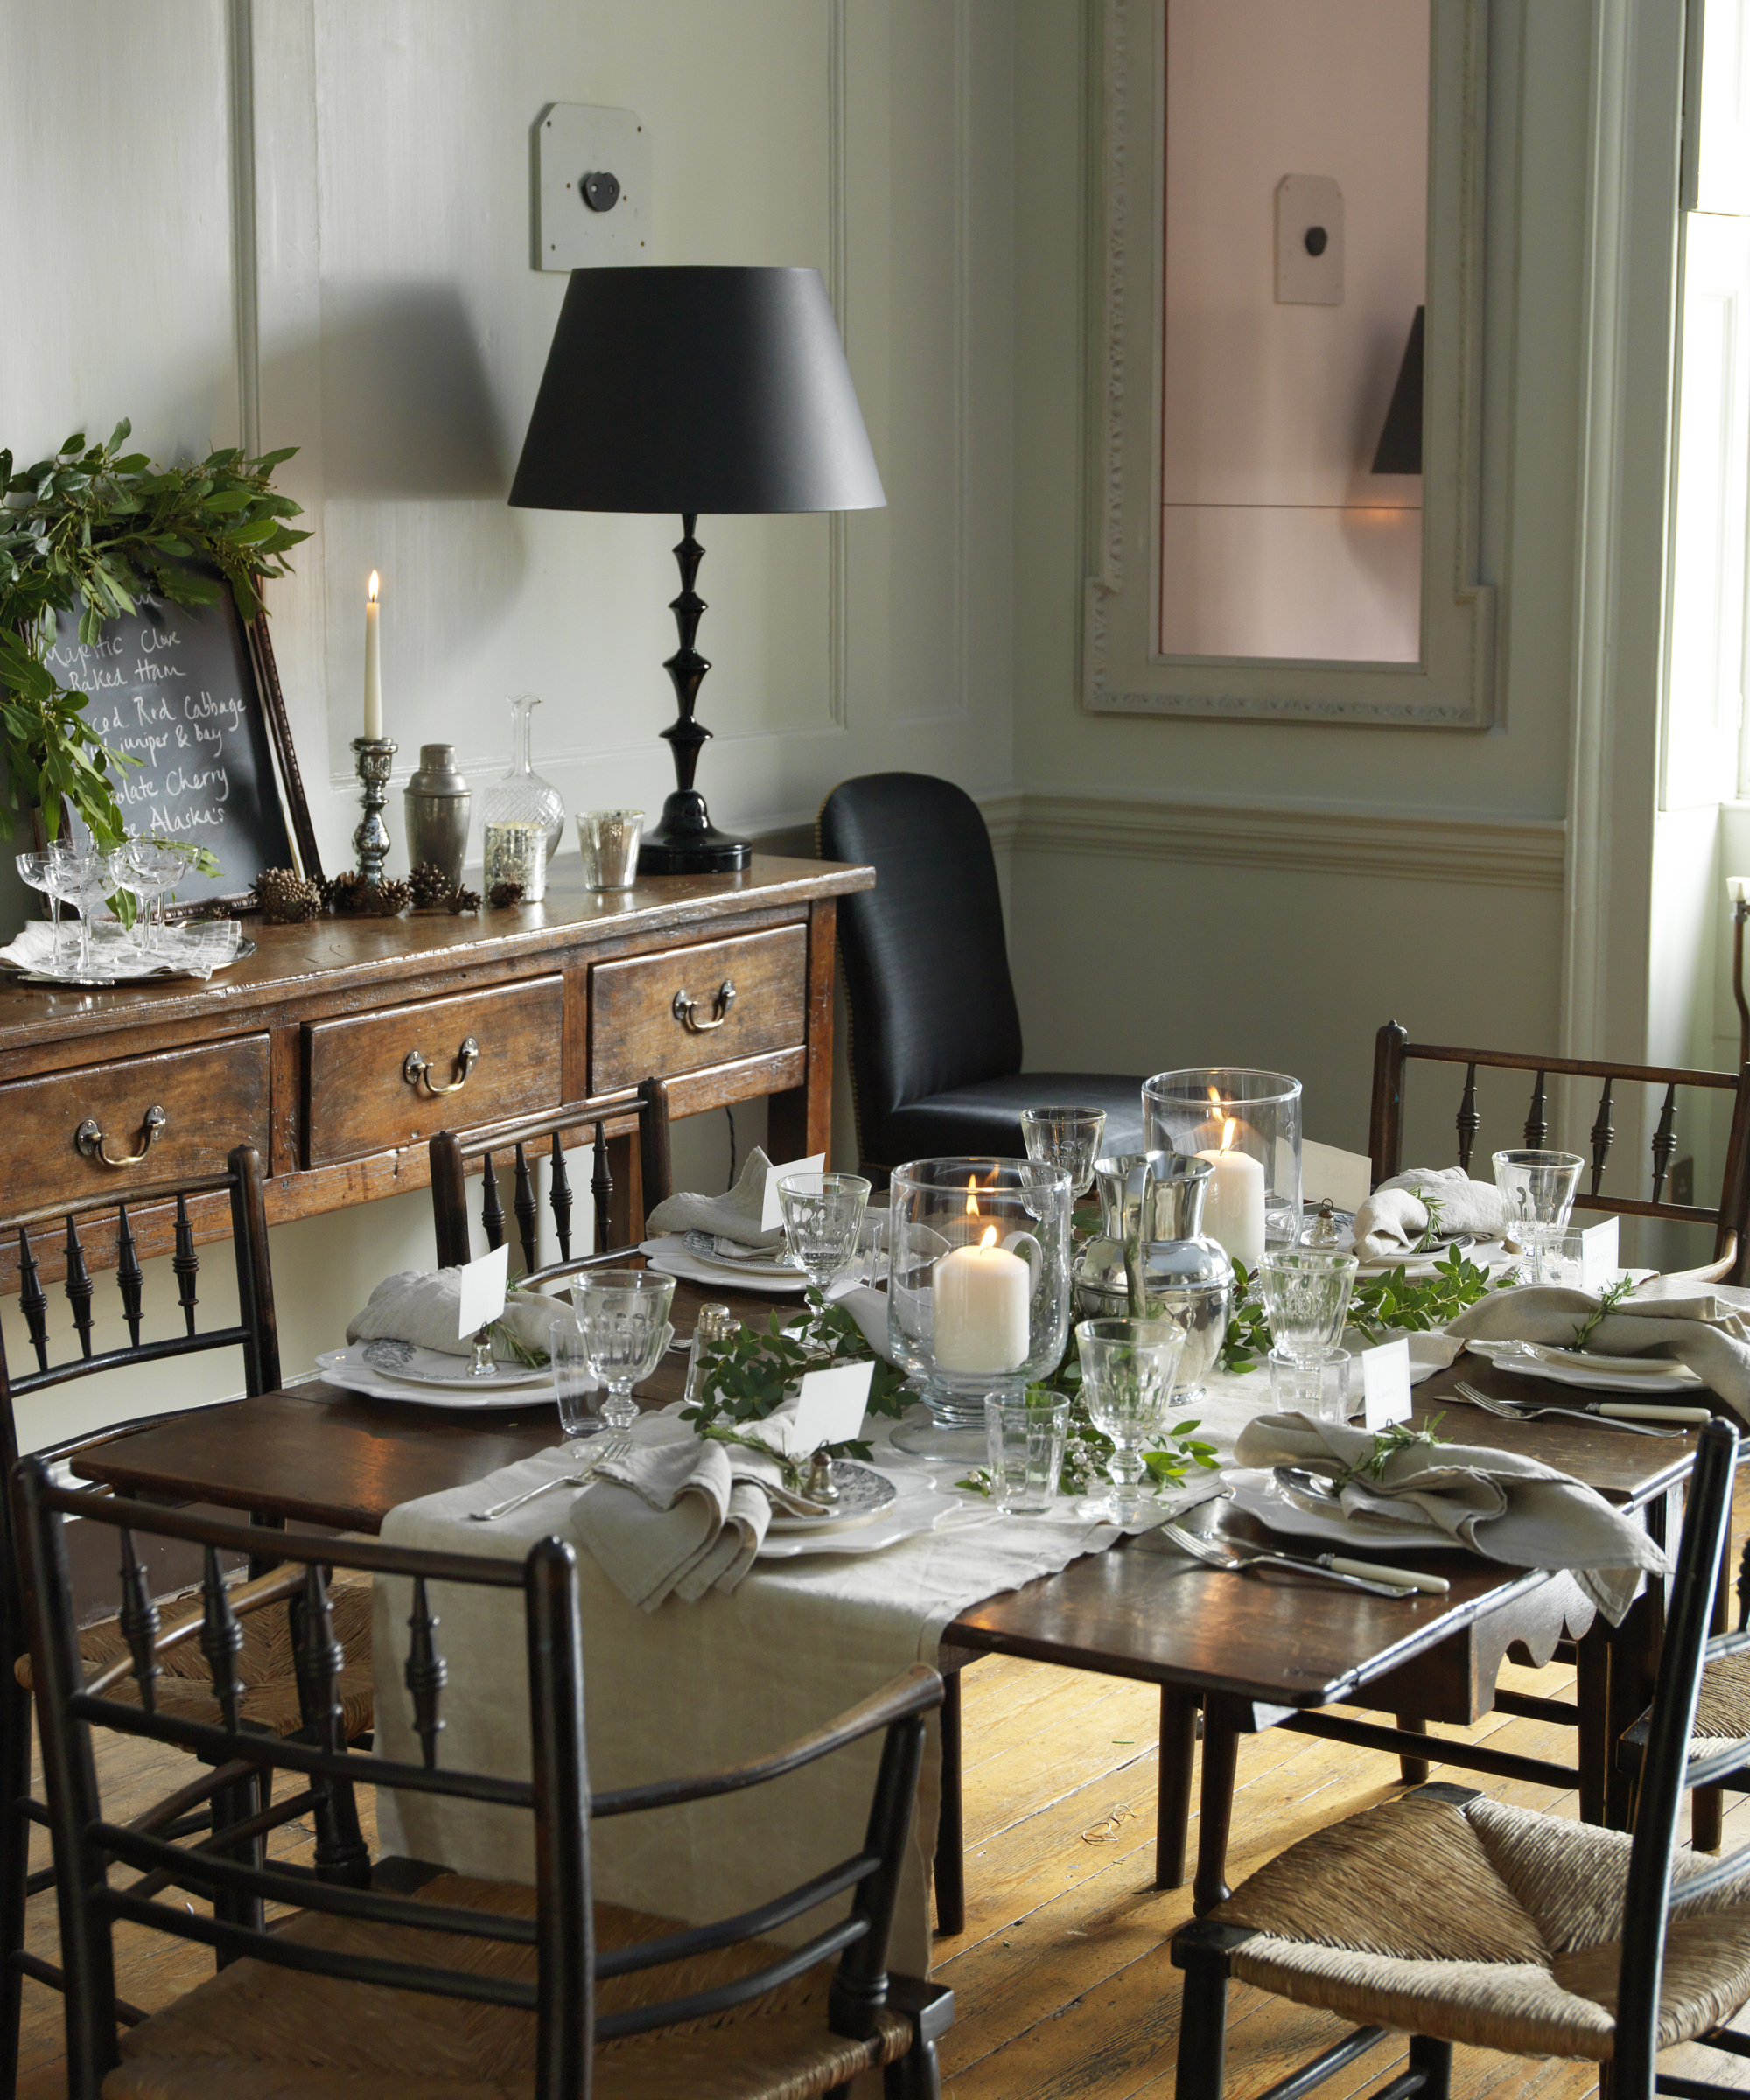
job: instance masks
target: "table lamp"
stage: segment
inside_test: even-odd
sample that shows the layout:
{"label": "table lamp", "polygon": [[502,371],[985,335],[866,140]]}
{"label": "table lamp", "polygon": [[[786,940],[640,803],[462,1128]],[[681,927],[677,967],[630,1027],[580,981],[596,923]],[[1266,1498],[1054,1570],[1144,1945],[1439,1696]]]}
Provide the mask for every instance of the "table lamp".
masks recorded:
{"label": "table lamp", "polygon": [[640,874],[718,872],[746,867],[751,844],[716,830],[694,779],[699,752],[712,733],[695,719],[696,695],[710,665],[694,646],[704,604],[693,589],[704,550],[694,536],[698,515],[708,513],[766,514],[879,508],[886,500],[824,285],[817,270],[797,268],[643,265],[572,271],[508,500],[516,508],[681,514],[680,593],[673,602],[680,647],[666,662],[680,710],[663,735],[672,746],[677,785],[639,851]]}

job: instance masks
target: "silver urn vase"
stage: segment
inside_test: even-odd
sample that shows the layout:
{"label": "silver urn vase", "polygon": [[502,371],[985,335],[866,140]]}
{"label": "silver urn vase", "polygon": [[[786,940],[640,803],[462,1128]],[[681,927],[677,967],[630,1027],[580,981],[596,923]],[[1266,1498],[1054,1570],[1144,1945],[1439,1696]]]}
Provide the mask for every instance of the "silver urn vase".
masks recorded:
{"label": "silver urn vase", "polygon": [[405,826],[410,868],[428,861],[444,871],[452,888],[459,886],[469,835],[472,790],[456,767],[454,746],[447,744],[422,745],[420,768],[410,777],[404,791]]}
{"label": "silver urn vase", "polygon": [[1208,1161],[1163,1151],[1100,1158],[1093,1169],[1102,1208],[1102,1230],[1090,1242],[1074,1272],[1074,1289],[1078,1309],[1086,1317],[1125,1317],[1132,1312],[1132,1275],[1147,1318],[1172,1317],[1185,1327],[1186,1340],[1174,1387],[1175,1400],[1194,1400],[1219,1358],[1231,1312],[1233,1278],[1232,1264],[1221,1245],[1200,1233],[1203,1207],[1213,1168]]}

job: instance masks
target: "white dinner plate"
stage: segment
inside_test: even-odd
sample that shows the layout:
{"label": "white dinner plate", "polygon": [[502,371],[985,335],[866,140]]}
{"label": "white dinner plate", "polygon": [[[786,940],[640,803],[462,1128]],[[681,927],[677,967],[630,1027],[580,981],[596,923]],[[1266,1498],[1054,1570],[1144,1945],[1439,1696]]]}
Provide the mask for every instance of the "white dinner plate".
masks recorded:
{"label": "white dinner plate", "polygon": [[[318,1374],[329,1383],[372,1396],[417,1404],[456,1408],[507,1407],[552,1399],[552,1375],[549,1367],[495,1366],[493,1376],[473,1379],[467,1375],[466,1360],[404,1344],[372,1341],[318,1354],[315,1362]],[[395,1362],[402,1350],[409,1352],[405,1362]]]}
{"label": "white dinner plate", "polygon": [[1501,1369],[1558,1383],[1589,1390],[1670,1395],[1704,1389],[1704,1381],[1686,1365],[1665,1359],[1563,1352],[1533,1344],[1536,1354],[1526,1354],[1507,1343],[1472,1340],[1466,1347]]}
{"label": "white dinner plate", "polygon": [[1293,1499],[1266,1468],[1239,1468],[1223,1471],[1222,1480],[1230,1487],[1235,1505],[1272,1530],[1354,1550],[1388,1552],[1461,1550],[1447,1533],[1421,1519],[1390,1529],[1358,1525],[1345,1517],[1306,1506]]}
{"label": "white dinner plate", "polygon": [[770,1267],[755,1273],[747,1268],[696,1255],[687,1247],[683,1235],[670,1235],[648,1240],[640,1245],[650,1266],[663,1273],[692,1281],[773,1295],[802,1293],[808,1280],[802,1272]]}
{"label": "white dinner plate", "polygon": [[1376,1260],[1362,1259],[1360,1265],[1360,1277],[1369,1279],[1386,1275],[1401,1266],[1410,1278],[1431,1277],[1437,1265],[1447,1260],[1451,1248],[1457,1246],[1466,1262],[1488,1269],[1517,1262],[1521,1257],[1508,1250],[1504,1241],[1498,1238],[1484,1240],[1472,1235],[1459,1235],[1421,1253],[1404,1255]]}

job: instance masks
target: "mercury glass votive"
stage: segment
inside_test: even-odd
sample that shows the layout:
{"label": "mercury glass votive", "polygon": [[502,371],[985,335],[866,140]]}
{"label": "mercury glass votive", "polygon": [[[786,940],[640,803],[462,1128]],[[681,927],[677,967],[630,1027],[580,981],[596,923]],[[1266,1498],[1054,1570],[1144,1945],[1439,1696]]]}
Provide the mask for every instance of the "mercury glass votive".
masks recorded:
{"label": "mercury glass votive", "polygon": [[892,1355],[920,1390],[929,1420],[900,1426],[893,1440],[906,1450],[975,1458],[984,1444],[987,1399],[1013,1396],[1057,1367],[1065,1349],[1068,1324],[1071,1180],[1065,1168],[1032,1160],[962,1156],[911,1162],[892,1176],[889,1217],[889,1344]]}
{"label": "mercury glass votive", "polygon": [[1143,1089],[1145,1145],[1209,1159],[1214,1170],[1203,1212],[1202,1230],[1250,1271],[1256,1270],[1267,1247],[1292,1246],[1298,1239],[1301,1220],[1301,1082],[1286,1074],[1248,1068],[1209,1068],[1163,1072],[1146,1081]]}
{"label": "mercury glass votive", "polygon": [[484,879],[487,894],[497,883],[511,882],[522,885],[523,901],[533,902],[544,899],[547,850],[546,826],[537,821],[518,819],[489,821],[484,828]]}

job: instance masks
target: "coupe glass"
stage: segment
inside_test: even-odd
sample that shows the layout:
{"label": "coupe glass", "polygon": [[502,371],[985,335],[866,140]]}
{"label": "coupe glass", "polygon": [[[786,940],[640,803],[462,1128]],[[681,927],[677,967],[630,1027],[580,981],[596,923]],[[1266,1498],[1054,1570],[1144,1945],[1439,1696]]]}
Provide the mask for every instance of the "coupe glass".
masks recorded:
{"label": "coupe glass", "polygon": [[81,976],[90,969],[90,918],[94,908],[119,886],[118,854],[97,849],[80,850],[68,850],[57,858],[49,873],[57,895],[80,913],[77,968]]}
{"label": "coupe glass", "polygon": [[603,1269],[579,1276],[571,1285],[572,1302],[584,1338],[589,1371],[608,1391],[600,1409],[602,1422],[610,1428],[625,1431],[636,1420],[639,1411],[631,1388],[654,1371],[673,1334],[667,1319],[674,1291],[674,1278],[651,1270]]}
{"label": "coupe glass", "polygon": [[30,886],[42,892],[48,899],[52,936],[51,956],[58,964],[60,950],[60,897],[52,879],[54,864],[66,849],[61,842],[55,842],[42,852],[20,852],[14,858],[19,877]]}
{"label": "coupe glass", "polygon": [[811,1284],[822,1292],[854,1262],[871,1183],[864,1177],[841,1172],[802,1172],[783,1176],[777,1186],[790,1258],[804,1270]]}
{"label": "coupe glass", "polygon": [[158,948],[164,944],[163,900],[183,879],[191,858],[184,850],[153,840],[130,839],[122,850],[122,884],[140,900],[141,912],[136,927],[141,948]]}
{"label": "coupe glass", "polygon": [[1274,1394],[1286,1404],[1317,1403],[1323,1394],[1322,1366],[1334,1355],[1340,1343],[1359,1265],[1354,1255],[1296,1247],[1267,1253],[1260,1264],[1256,1283],[1270,1321],[1273,1344],[1270,1357]]}
{"label": "coupe glass", "polygon": [[1023,1110],[1019,1121],[1028,1158],[1067,1170],[1069,1175],[1072,1197],[1078,1200],[1090,1193],[1106,1117],[1102,1110],[1069,1106]]}
{"label": "coupe glass", "polygon": [[1124,1527],[1138,1519],[1143,1503],[1139,1483],[1144,1469],[1143,1454],[1166,1430],[1172,1411],[1172,1391],[1185,1334],[1176,1322],[1101,1319],[1081,1322],[1074,1330],[1082,1372],[1082,1396],[1091,1422],[1115,1444],[1109,1468],[1115,1486],[1102,1507],[1114,1522]]}

